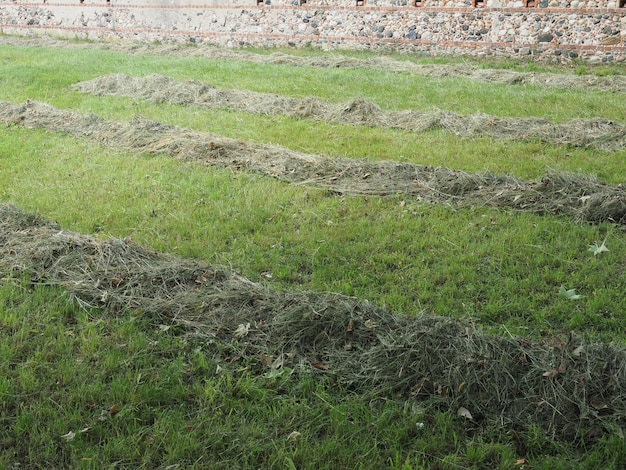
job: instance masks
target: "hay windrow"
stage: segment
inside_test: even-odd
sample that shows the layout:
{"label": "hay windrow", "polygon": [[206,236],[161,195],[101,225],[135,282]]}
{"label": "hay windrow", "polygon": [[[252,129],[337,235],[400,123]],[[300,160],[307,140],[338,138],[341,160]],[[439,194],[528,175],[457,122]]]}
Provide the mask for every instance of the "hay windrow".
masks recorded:
{"label": "hay windrow", "polygon": [[40,128],[92,139],[104,145],[139,153],[164,154],[182,160],[230,168],[239,171],[253,171],[293,184],[314,186],[340,193],[358,195],[385,195],[402,194],[429,202],[485,206],[568,216],[577,221],[626,223],[626,195],[622,185],[610,186],[587,176],[556,173],[547,175],[539,181],[528,181],[506,176],[490,174],[475,174],[443,168],[388,161],[378,162],[344,158],[331,158],[296,152],[281,147],[248,143],[207,133],[186,130],[152,121],[138,120],[130,122],[108,121],[94,115],[85,116],[73,111],[60,110],[45,104],[30,102],[18,105],[0,101],[0,121],[6,125],[18,125],[29,128]]}
{"label": "hay windrow", "polygon": [[152,75],[140,78],[122,74],[110,74],[77,84],[73,87],[80,92],[101,96],[108,95],[140,98],[157,104],[164,103],[241,111],[262,115],[282,115],[328,122],[389,128],[415,132],[422,132],[434,129],[443,129],[462,137],[487,136],[494,138],[527,141],[538,140],[554,144],[587,147],[605,151],[617,151],[626,147],[626,126],[606,119],[575,119],[563,124],[555,124],[540,118],[504,118],[481,114],[466,116],[447,111],[429,112],[405,111],[384,111],[375,104],[363,99],[356,99],[344,104],[327,103],[311,97],[302,99],[284,97],[280,95],[241,90],[218,89],[209,84],[196,81],[179,81],[160,75]]}
{"label": "hay windrow", "polygon": [[399,316],[364,301],[339,295],[310,292],[279,292],[248,280],[230,270],[151,251],[125,239],[103,240],[69,231],[10,205],[0,205],[0,273],[4,276],[28,276],[32,282],[60,286],[82,307],[99,309],[104,315],[140,315],[158,325],[178,325],[192,340],[206,343],[218,361],[241,361],[258,374],[305,372],[324,377],[332,376],[343,385],[359,393],[428,401],[454,413],[461,407],[471,411],[474,423],[494,425],[504,429],[524,429],[536,425],[555,439],[580,439],[583,431],[588,442],[626,427],[626,350],[610,344],[585,344],[574,336],[543,341],[488,335],[469,322],[425,315]]}
{"label": "hay windrow", "polygon": [[91,49],[96,48],[132,54],[163,55],[177,55],[218,60],[323,68],[372,68],[438,78],[452,78],[456,77],[472,79],[489,83],[497,83],[509,85],[526,85],[567,89],[592,90],[606,91],[620,93],[626,92],[626,75],[608,76],[582,75],[535,72],[520,72],[508,70],[478,68],[469,64],[457,65],[435,64],[417,64],[407,61],[398,60],[383,56],[364,59],[328,54],[323,57],[304,57],[282,53],[260,54],[242,50],[235,50],[203,45],[191,47],[187,44],[148,44],[132,42],[101,42],[79,43],[66,41],[46,36],[34,38],[27,38],[4,35],[0,37],[0,44],[71,49]]}

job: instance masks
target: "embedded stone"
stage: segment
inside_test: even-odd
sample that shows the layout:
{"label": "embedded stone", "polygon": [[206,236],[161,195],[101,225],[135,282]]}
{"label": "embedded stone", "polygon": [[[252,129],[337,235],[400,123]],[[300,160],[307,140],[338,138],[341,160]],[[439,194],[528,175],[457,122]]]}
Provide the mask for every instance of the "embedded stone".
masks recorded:
{"label": "embedded stone", "polygon": [[537,42],[542,43],[547,43],[551,42],[554,38],[554,36],[552,34],[548,33],[540,33],[537,38]]}

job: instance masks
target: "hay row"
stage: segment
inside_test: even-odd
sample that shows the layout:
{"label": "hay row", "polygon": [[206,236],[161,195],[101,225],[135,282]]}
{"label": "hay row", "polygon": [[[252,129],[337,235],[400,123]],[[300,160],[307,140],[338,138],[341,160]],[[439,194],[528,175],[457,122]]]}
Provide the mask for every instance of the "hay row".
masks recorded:
{"label": "hay row", "polygon": [[356,99],[344,104],[333,104],[311,97],[303,99],[290,98],[275,94],[240,90],[218,89],[207,83],[195,81],[179,81],[160,75],[152,75],[145,77],[134,77],[124,74],[110,74],[76,84],[73,88],[81,92],[101,96],[107,95],[140,98],[157,104],[164,103],[241,111],[261,115],[282,115],[312,120],[397,129],[415,132],[422,132],[434,129],[443,129],[462,137],[487,136],[494,138],[527,141],[538,140],[553,144],[592,148],[605,151],[617,151],[626,147],[626,126],[606,119],[575,119],[563,124],[555,124],[543,118],[504,118],[481,114],[465,116],[448,111],[427,112],[405,111],[384,111],[375,104],[363,99]]}
{"label": "hay row", "polygon": [[79,43],[48,37],[24,38],[5,35],[0,37],[0,44],[70,49],[92,49],[96,48],[140,55],[174,55],[226,61],[242,61],[254,63],[326,68],[367,68],[414,74],[421,76],[439,78],[467,78],[489,83],[496,83],[510,85],[527,85],[568,89],[609,91],[619,93],[626,92],[626,76],[576,75],[569,73],[519,72],[510,70],[484,69],[468,64],[455,65],[437,64],[418,64],[382,56],[364,59],[328,54],[321,57],[303,57],[282,53],[260,54],[247,51],[220,48],[207,45],[193,46],[189,44],[149,44],[133,42],[99,42]]}
{"label": "hay row", "polygon": [[387,161],[379,162],[342,158],[331,158],[291,151],[281,147],[248,143],[207,133],[186,130],[152,121],[138,120],[130,122],[109,121],[94,115],[86,116],[76,112],[57,109],[49,105],[33,102],[16,105],[0,101],[0,121],[6,125],[18,125],[29,128],[40,128],[91,139],[107,146],[124,149],[139,153],[165,154],[181,160],[225,167],[239,171],[252,171],[294,184],[315,186],[339,193],[358,195],[386,195],[401,194],[430,202],[485,206],[535,212],[541,214],[559,214],[568,216],[577,221],[626,223],[626,195],[622,185],[610,186],[590,177],[566,174],[549,174],[538,181],[526,181],[507,176],[488,174],[474,174],[442,168]]}
{"label": "hay row", "polygon": [[505,429],[525,429],[536,424],[555,439],[580,439],[591,440],[621,430],[626,424],[626,350],[607,344],[584,344],[575,337],[538,341],[489,335],[468,322],[424,315],[398,316],[369,303],[341,295],[306,292],[278,292],[248,280],[230,270],[151,251],[125,239],[102,240],[73,232],[10,205],[0,205],[0,274],[7,276],[29,276],[32,282],[64,287],[74,301],[86,308],[97,308],[110,315],[140,314],[158,325],[178,325],[191,337],[206,344],[219,362],[238,358],[260,375],[290,370],[331,377],[358,393],[428,401],[453,412],[465,407],[475,423],[495,425]]}

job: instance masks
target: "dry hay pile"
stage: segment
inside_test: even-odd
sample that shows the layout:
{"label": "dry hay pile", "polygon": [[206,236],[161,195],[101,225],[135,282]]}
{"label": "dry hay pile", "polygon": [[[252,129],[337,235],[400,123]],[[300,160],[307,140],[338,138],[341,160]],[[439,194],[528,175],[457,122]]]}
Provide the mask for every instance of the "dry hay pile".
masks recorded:
{"label": "dry hay pile", "polygon": [[73,88],[84,93],[140,98],[156,103],[167,103],[233,110],[263,115],[283,115],[329,122],[390,128],[419,132],[435,129],[443,129],[460,136],[487,136],[495,138],[529,141],[536,140],[557,144],[593,148],[606,151],[617,151],[626,147],[626,126],[606,119],[576,119],[563,124],[555,124],[540,118],[503,118],[482,114],[465,116],[447,111],[441,111],[432,113],[411,111],[394,112],[384,111],[374,104],[364,99],[357,99],[345,104],[331,104],[311,97],[303,99],[289,98],[274,94],[238,90],[218,89],[209,84],[196,81],[179,81],[160,75],[152,75],[140,78],[122,74],[110,74],[76,84]]}
{"label": "dry hay pile", "polygon": [[177,325],[193,340],[205,342],[219,362],[240,360],[258,374],[308,373],[332,378],[355,392],[404,399],[427,400],[443,409],[455,412],[479,425],[494,425],[508,429],[523,429],[536,424],[554,438],[573,439],[593,440],[603,435],[621,431],[626,424],[626,350],[607,344],[584,344],[576,337],[543,341],[488,335],[469,322],[430,316],[398,316],[364,301],[339,295],[304,292],[278,292],[241,277],[230,270],[151,251],[124,239],[101,240],[69,231],[10,205],[0,205],[0,272],[5,276],[28,276],[32,282],[63,287],[80,306],[100,309],[107,315],[141,315],[157,325]]}
{"label": "dry hay pile", "polygon": [[242,61],[254,63],[327,68],[365,68],[380,69],[437,78],[458,77],[478,80],[486,82],[513,85],[527,85],[568,89],[593,90],[616,92],[626,92],[626,75],[609,76],[581,75],[535,72],[522,72],[494,69],[485,69],[470,65],[418,64],[382,56],[363,59],[328,53],[321,57],[305,57],[281,53],[262,54],[246,51],[221,48],[208,45],[195,45],[175,43],[169,44],[151,44],[132,42],[100,42],[78,43],[46,36],[34,38],[27,38],[4,35],[0,37],[0,44],[23,46],[83,49],[97,48],[133,54],[164,55],[181,55],[187,57],[198,57],[207,59],[233,61]]}
{"label": "dry hay pile", "polygon": [[281,147],[248,143],[207,133],[191,131],[150,121],[116,122],[103,119],[94,115],[85,116],[76,112],[57,109],[46,104],[27,102],[20,106],[0,101],[0,121],[8,125],[19,125],[29,128],[42,128],[96,140],[102,144],[139,153],[164,154],[183,160],[261,173],[294,184],[316,186],[340,193],[360,195],[389,195],[401,193],[426,201],[452,203],[462,205],[477,205],[527,211],[543,214],[564,214],[578,221],[626,223],[626,194],[622,185],[609,186],[590,177],[568,174],[550,174],[538,181],[523,181],[511,177],[488,174],[474,174],[442,168],[386,161],[376,162],[344,158],[330,158],[296,152]]}

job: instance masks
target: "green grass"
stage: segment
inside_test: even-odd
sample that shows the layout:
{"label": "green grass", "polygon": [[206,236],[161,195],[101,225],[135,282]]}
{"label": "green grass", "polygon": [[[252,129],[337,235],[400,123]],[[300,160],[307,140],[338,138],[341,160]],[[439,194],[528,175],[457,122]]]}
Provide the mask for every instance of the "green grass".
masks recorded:
{"label": "green grass", "polygon": [[271,377],[250,375],[242,363],[238,367],[218,368],[210,346],[190,341],[171,332],[161,330],[131,314],[116,318],[78,309],[57,289],[29,286],[24,281],[0,285],[0,327],[4,338],[0,346],[0,405],[3,411],[0,438],[0,466],[16,469],[19,462],[28,468],[164,468],[173,464],[185,468],[491,468],[510,469],[522,454],[534,468],[618,468],[626,462],[626,447],[621,439],[605,438],[577,463],[567,454],[568,446],[551,443],[540,431],[522,436],[464,425],[459,419],[411,401],[404,403],[393,400],[365,400],[307,376],[292,381],[288,374]]}
{"label": "green grass", "polygon": [[[186,164],[158,155],[136,155],[79,138],[13,126],[0,128],[0,199],[55,220],[67,229],[104,236],[128,237],[156,249],[227,266],[278,289],[306,289],[339,292],[388,306],[399,314],[429,313],[471,319],[495,334],[550,338],[573,330],[590,340],[625,342],[624,300],[626,239],[620,226],[576,224],[568,219],[485,209],[430,205],[402,197],[340,197],[321,190],[290,186],[266,177]],[[428,403],[390,399],[371,400],[338,388],[333,382],[304,375],[257,376],[243,362],[219,363],[209,341],[193,340],[173,330],[166,331],[131,312],[114,318],[99,310],[80,311],[61,290],[5,279],[0,285],[0,468],[159,468],[368,468],[513,468],[520,457],[528,461],[525,468],[622,468],[626,463],[625,441],[610,435],[591,448],[555,441],[538,430],[523,433],[476,427]],[[489,139],[459,139],[439,131],[416,135],[405,133],[145,103],[130,99],[85,96],[70,90],[73,83],[107,73],[162,74],[232,87],[342,101],[361,95],[388,109],[449,109],[459,112],[482,112],[568,119],[582,115],[626,121],[624,95],[481,84],[459,79],[437,80],[381,71],[312,69],[175,57],[134,56],[100,50],[61,50],[0,46],[0,99],[16,103],[31,99],[119,120],[141,117],[253,141],[276,143],[306,152],[406,161],[472,171],[495,171],[534,179],[550,168],[596,174],[612,184],[623,181],[625,155],[528,143],[500,142]],[[587,246],[605,239],[610,251],[594,256]],[[559,296],[561,285],[584,295],[576,302]]]}
{"label": "green grass", "polygon": [[393,110],[410,109],[428,111],[443,109],[462,114],[484,113],[502,116],[538,116],[561,122],[576,118],[600,117],[626,123],[626,112],[622,101],[615,98],[615,93],[490,84],[457,78],[435,79],[400,73],[359,69],[343,69],[331,70],[208,60],[196,58],[128,55],[108,51],[72,50],[49,50],[38,48],[15,48],[4,46],[0,51],[3,73],[0,77],[0,100],[18,103],[29,99],[46,102],[58,107],[96,113],[110,119],[125,120],[140,117],[247,140],[281,145],[309,153],[344,156],[376,160],[391,159],[475,171],[493,171],[531,178],[540,177],[548,169],[582,171],[612,182],[619,182],[621,165],[626,151],[610,153],[530,143],[523,143],[486,138],[458,139],[443,131],[416,133],[313,122],[278,116],[257,116],[234,112],[184,108],[179,106],[149,104],[128,98],[95,97],[71,91],[71,84],[109,73],[121,72],[139,76],[160,73],[182,80],[194,79],[211,83],[218,87],[239,88],[278,93],[296,97],[314,96],[334,102],[345,102],[356,97],[367,98],[385,109]]}

